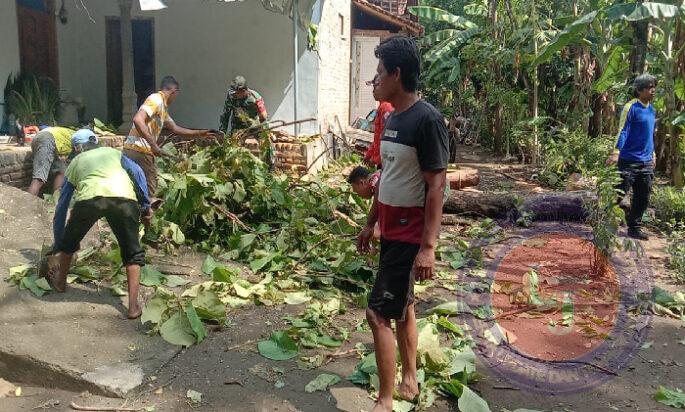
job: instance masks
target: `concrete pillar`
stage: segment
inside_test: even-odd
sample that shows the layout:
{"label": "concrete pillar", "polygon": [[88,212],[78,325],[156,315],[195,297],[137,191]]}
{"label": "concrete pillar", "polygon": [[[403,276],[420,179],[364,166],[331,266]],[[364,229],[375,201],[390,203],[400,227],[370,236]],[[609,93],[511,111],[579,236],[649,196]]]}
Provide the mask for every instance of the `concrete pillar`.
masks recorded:
{"label": "concrete pillar", "polygon": [[121,44],[122,54],[122,102],[123,106],[122,111],[122,124],[119,129],[126,134],[129,131],[133,117],[137,110],[136,104],[137,102],[137,96],[135,92],[134,69],[133,41],[131,17],[132,0],[118,0],[120,11]]}

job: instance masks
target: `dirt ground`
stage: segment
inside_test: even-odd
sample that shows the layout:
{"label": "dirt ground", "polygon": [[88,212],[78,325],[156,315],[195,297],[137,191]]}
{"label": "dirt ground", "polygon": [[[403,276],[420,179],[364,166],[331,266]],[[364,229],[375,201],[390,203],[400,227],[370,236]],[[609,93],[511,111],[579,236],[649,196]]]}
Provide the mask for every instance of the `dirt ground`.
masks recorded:
{"label": "dirt ground", "polygon": [[[564,312],[529,311],[484,321],[467,312],[450,318],[455,323],[470,326],[476,342],[478,381],[473,387],[487,401],[494,412],[522,408],[543,411],[664,411],[675,410],[653,400],[652,396],[660,385],[672,388],[685,386],[685,337],[685,321],[653,316],[645,320],[628,314],[624,295],[656,285],[671,291],[684,289],[673,283],[665,270],[665,240],[654,233],[650,241],[642,243],[646,255],[639,261],[630,254],[619,254],[612,261],[611,271],[601,278],[590,277],[590,252],[578,234],[587,233],[589,227],[570,223],[535,223],[532,228],[518,228],[501,222],[507,232],[504,239],[483,247],[485,274],[475,275],[467,269],[456,271],[454,279],[437,281],[425,292],[417,294],[417,310],[420,314],[439,303],[456,300],[465,301],[484,299],[491,305],[495,317],[519,308],[511,299],[531,288],[524,277],[533,269],[538,275],[539,297],[543,302],[553,296],[563,300],[563,291],[572,291],[574,320],[569,333],[561,335],[553,331],[570,327],[564,321]],[[283,316],[300,312],[305,306],[274,306],[248,306],[229,311],[230,326],[210,329],[209,337],[200,344],[181,351],[133,395],[124,400],[19,384],[22,388],[22,396],[0,398],[0,411],[71,410],[69,404],[103,408],[147,408],[158,411],[370,411],[373,404],[366,391],[344,380],[327,391],[306,393],[303,387],[320,373],[332,372],[344,377],[351,373],[358,360],[354,353],[336,358],[315,370],[299,370],[295,361],[275,362],[260,356],[256,348],[257,342],[285,325]],[[462,150],[461,163],[481,170],[481,184],[477,190],[530,192],[542,190],[529,179],[532,171],[522,166],[494,163],[473,150]],[[562,379],[578,379],[568,383],[579,386],[583,378],[598,381],[572,393],[555,392],[552,381],[532,387],[517,379],[516,370],[556,368]],[[507,347],[537,360],[531,363],[509,362],[510,358],[492,349],[479,331],[491,328],[496,322],[509,333]],[[623,341],[631,348],[614,365],[608,357],[597,357],[602,347],[616,345]],[[372,335],[366,331],[353,333],[338,352],[343,354],[359,342],[372,348]],[[349,309],[340,321],[351,326],[364,317],[364,310],[348,304]],[[458,411],[456,402],[440,398],[429,411]],[[189,389],[202,392],[202,403],[192,406],[185,397]],[[193,257],[177,257],[177,262],[193,267],[199,274],[199,262]],[[489,279],[495,284],[490,295],[473,286]],[[551,364],[544,361],[583,359],[587,364]],[[444,233],[460,234],[464,226],[443,226]]]}

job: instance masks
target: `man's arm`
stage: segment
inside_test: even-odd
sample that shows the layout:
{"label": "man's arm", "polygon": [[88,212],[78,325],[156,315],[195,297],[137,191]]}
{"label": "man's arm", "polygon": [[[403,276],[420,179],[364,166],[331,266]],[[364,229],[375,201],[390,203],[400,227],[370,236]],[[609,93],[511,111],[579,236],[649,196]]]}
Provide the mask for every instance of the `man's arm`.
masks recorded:
{"label": "man's arm", "polygon": [[146,110],[141,109],[134,115],[133,122],[134,126],[138,132],[148,143],[153,153],[157,156],[163,155],[162,154],[161,150],[156,141],[153,137],[148,128],[147,123],[150,117]]}
{"label": "man's arm", "polygon": [[373,235],[375,225],[378,220],[378,209],[377,194],[375,194],[373,198],[372,204],[367,217],[367,223],[358,236],[357,243],[357,250],[361,253],[365,253],[369,251],[369,244],[371,239]]}
{"label": "man's arm", "polygon": [[121,159],[121,165],[127,173],[134,184],[134,186],[137,198],[142,210],[147,211],[150,207],[149,195],[146,178],[144,173],[140,166],[126,156],[122,154]]}
{"label": "man's arm", "polygon": [[619,131],[615,148],[616,148],[606,161],[606,165],[611,165],[617,163],[619,155],[626,141],[628,135],[630,131],[630,127],[632,122],[632,105],[628,106],[628,104],[623,110],[621,116],[619,124]]}
{"label": "man's arm", "polygon": [[53,251],[58,251],[63,237],[66,222],[66,218],[70,202],[74,192],[75,188],[65,176],[63,184],[60,190],[60,197],[56,209],[53,224],[53,236],[54,238]]}
{"label": "man's arm", "polygon": [[266,108],[265,103],[262,97],[261,96],[257,99],[256,104],[257,106],[259,119],[261,123],[265,122],[268,118],[268,114]]}
{"label": "man's arm", "polygon": [[423,176],[428,188],[426,195],[426,199],[424,219],[424,228],[420,248],[414,263],[414,275],[417,280],[423,280],[432,278],[435,261],[435,252],[441,224],[443,194],[446,182],[446,169],[431,171],[424,171]]}
{"label": "man's arm", "polygon": [[164,127],[172,133],[180,136],[187,137],[193,137],[208,136],[212,130],[206,129],[189,129],[179,126],[173,121],[173,120],[169,119],[164,122]]}

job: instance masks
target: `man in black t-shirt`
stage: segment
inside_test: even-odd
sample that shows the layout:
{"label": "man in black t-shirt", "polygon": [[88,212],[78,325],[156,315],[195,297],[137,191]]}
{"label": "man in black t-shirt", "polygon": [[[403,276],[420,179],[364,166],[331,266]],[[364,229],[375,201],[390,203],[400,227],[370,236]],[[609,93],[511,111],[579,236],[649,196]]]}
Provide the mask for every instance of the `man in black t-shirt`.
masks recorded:
{"label": "man in black t-shirt", "polygon": [[416,375],[417,334],[413,290],[413,282],[432,278],[435,262],[435,251],[440,225],[448,159],[448,133],[442,116],[433,106],[417,97],[420,59],[415,42],[404,36],[394,36],[382,42],[375,51],[379,61],[373,95],[392,104],[396,111],[388,118],[381,140],[380,152],[383,170],[366,225],[358,237],[357,248],[362,252],[368,251],[374,225],[378,220],[381,232],[380,267],[369,300],[367,319],[372,329],[380,383],[378,399],[373,412],[391,412],[395,373],[395,339],[390,322],[395,319],[402,366],[402,381],[397,391],[403,399],[413,400],[419,392]]}

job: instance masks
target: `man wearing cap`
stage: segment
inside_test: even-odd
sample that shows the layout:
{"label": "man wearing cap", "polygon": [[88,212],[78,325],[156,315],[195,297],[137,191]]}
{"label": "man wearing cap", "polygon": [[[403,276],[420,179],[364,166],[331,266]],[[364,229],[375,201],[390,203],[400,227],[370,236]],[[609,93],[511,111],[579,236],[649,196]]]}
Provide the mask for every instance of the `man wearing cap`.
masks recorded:
{"label": "man wearing cap", "polygon": [[31,143],[31,147],[33,155],[33,165],[32,180],[28,192],[38,197],[42,188],[47,181],[50,174],[54,174],[53,191],[58,190],[62,184],[67,158],[72,152],[71,138],[75,131],[62,127],[48,127],[42,129],[33,139]]}
{"label": "man wearing cap", "polygon": [[235,130],[244,129],[254,126],[267,120],[268,116],[263,98],[257,91],[248,88],[245,77],[238,75],[232,82],[228,92],[224,107],[224,112],[220,119],[220,130],[225,133],[230,134]]}
{"label": "man wearing cap", "polygon": [[185,137],[200,137],[215,138],[217,134],[208,129],[193,130],[181,127],[176,124],[168,113],[168,108],[175,100],[179,92],[179,84],[173,76],[166,76],[161,80],[160,90],[148,97],[133,118],[133,123],[124,145],[124,154],[139,165],[144,171],[150,196],[154,196],[157,186],[157,169],[154,157],[164,155],[157,142],[163,127],[173,134]]}
{"label": "man wearing cap", "polygon": [[[53,252],[57,257],[59,264],[56,273],[51,271],[47,275],[48,282],[58,292],[64,292],[66,288],[66,279],[73,254],[80,248],[80,242],[95,222],[104,216],[118,241],[122,261],[126,268],[128,283],[129,306],[127,315],[131,320],[139,317],[143,310],[138,300],[140,269],[145,263],[145,254],[139,240],[139,221],[148,225],[152,215],[144,173],[140,167],[116,149],[106,147],[98,148],[97,139],[91,130],[83,129],[75,133],[72,139],[74,151],[78,154],[66,169],[64,181],[55,214],[53,230],[54,236]],[[72,196],[75,200],[71,215],[65,227],[67,212]]]}

